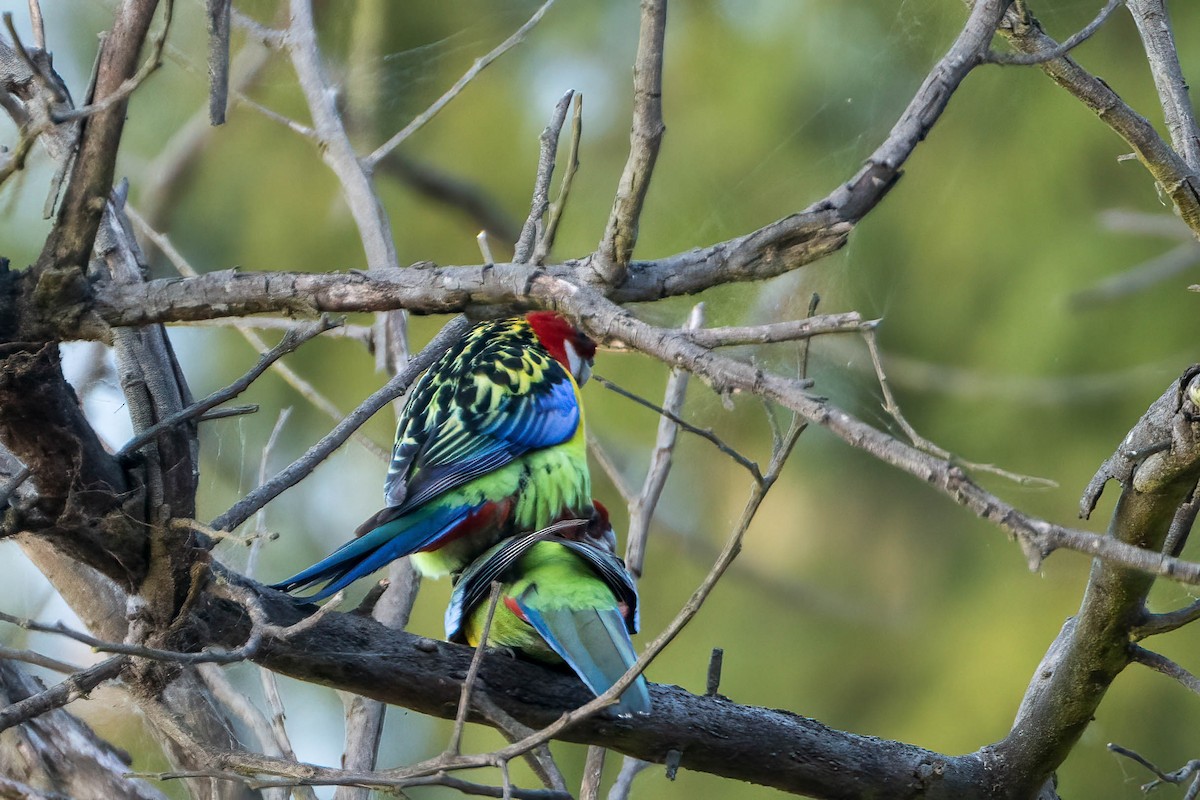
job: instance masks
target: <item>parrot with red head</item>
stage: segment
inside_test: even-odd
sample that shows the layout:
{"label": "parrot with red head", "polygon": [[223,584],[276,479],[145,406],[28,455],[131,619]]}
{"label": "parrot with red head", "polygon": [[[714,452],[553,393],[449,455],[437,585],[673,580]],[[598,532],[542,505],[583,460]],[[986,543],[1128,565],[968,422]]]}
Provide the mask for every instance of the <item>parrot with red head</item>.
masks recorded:
{"label": "parrot with red head", "polygon": [[586,518],[591,512],[591,488],[586,456],[583,411],[579,388],[590,377],[596,346],[578,327],[556,312],[536,311],[520,316],[479,322],[417,380],[402,409],[384,489],[386,507],[359,526],[356,537],[313,566],[273,586],[286,591],[320,586],[306,601],[322,600],[401,556],[410,555],[418,572],[433,578],[460,570],[492,544],[515,533],[540,529],[565,516]]}

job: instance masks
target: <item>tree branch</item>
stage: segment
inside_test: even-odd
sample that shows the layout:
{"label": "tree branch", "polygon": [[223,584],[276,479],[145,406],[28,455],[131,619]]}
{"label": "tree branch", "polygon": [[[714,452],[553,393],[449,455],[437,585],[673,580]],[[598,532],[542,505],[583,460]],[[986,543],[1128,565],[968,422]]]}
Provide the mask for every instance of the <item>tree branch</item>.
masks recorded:
{"label": "tree branch", "polygon": [[[82,126],[78,152],[56,222],[33,269],[32,279],[37,280],[41,293],[62,298],[79,290],[89,255],[92,250],[106,199],[112,187],[115,162],[126,115],[128,96],[123,97],[87,119]],[[93,102],[98,103],[120,92],[123,84],[136,74],[138,56],[157,6],[157,0],[124,0],[117,12],[113,26],[100,47]],[[61,277],[46,279],[43,275],[55,269],[64,270]]]}
{"label": "tree branch", "polygon": [[98,685],[119,675],[129,663],[129,658],[125,656],[114,656],[80,672],[72,674],[51,688],[25,698],[0,710],[0,731],[6,730],[14,725],[18,725],[54,709],[59,708],[89,693]]}
{"label": "tree branch", "polygon": [[[1185,223],[1196,233],[1200,234],[1200,174],[1162,139],[1147,120],[1131,108],[1103,81],[1084,70],[1072,58],[1064,56],[1044,62],[1039,66],[1045,74],[1092,110],[1129,145],[1163,190],[1171,199]],[[1017,51],[1029,54],[1047,53],[1053,50],[1058,44],[1043,32],[1039,24],[1021,1],[1009,8],[999,31]]]}
{"label": "tree branch", "polygon": [[1171,136],[1174,148],[1193,171],[1200,170],[1200,133],[1188,91],[1188,85],[1183,74],[1168,11],[1164,0],[1126,0],[1126,4],[1136,24],[1142,39],[1164,114],[1164,119]]}
{"label": "tree branch", "polygon": [[637,52],[634,65],[634,105],[630,139],[630,152],[619,182],[610,217],[592,265],[604,283],[609,286],[616,286],[622,283],[638,237],[638,229],[644,203],[665,129],[662,111],[662,75],[667,7],[667,0],[641,0],[641,21]]}
{"label": "tree branch", "polygon": [[[840,732],[789,712],[738,705],[723,698],[692,695],[678,687],[650,684],[654,714],[636,719],[601,716],[582,721],[560,733],[565,740],[601,745],[649,761],[663,763],[671,749],[682,752],[682,767],[768,785],[788,791],[830,797],[859,798],[871,788],[883,796],[912,797],[914,780],[928,798],[979,798],[972,786],[985,775],[985,763],[976,756],[948,757],[918,747]],[[263,666],[305,681],[321,683],[450,720],[454,717],[474,649],[387,629],[376,621],[354,615],[333,613],[285,641],[268,635],[255,660]],[[503,655],[485,654],[479,671],[478,686],[506,713],[536,731],[557,720],[563,709],[580,707],[591,695],[575,677]],[[224,639],[244,638],[248,622],[237,609],[216,598],[208,598],[198,609],[198,618],[212,635]],[[264,591],[263,602],[270,623],[285,627],[300,619],[301,612],[282,594]],[[784,750],[761,747],[762,741],[785,743]],[[472,712],[472,721],[494,725],[480,712]],[[723,731],[719,738],[708,733],[713,729]]]}

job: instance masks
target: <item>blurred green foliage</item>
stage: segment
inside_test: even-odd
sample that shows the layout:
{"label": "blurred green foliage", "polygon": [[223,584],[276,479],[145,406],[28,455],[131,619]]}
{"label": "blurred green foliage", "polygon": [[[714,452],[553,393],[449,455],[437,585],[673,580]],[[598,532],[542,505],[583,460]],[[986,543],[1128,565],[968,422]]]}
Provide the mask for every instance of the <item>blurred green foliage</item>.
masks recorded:
{"label": "blurred green foliage", "polygon": [[[880,332],[902,407],[921,433],[968,459],[1054,479],[1061,488],[1035,491],[984,476],[988,487],[1033,514],[1102,531],[1110,497],[1090,523],[1076,521],[1079,490],[1148,404],[1195,358],[1195,269],[1141,293],[1083,309],[1071,305],[1073,294],[1157,256],[1187,238],[1113,231],[1100,218],[1112,209],[1170,217],[1149,177],[1106,126],[1032,68],[988,66],[972,73],[886,199],[835,256],[767,285],[727,286],[705,294],[710,324],[749,323],[800,316],[816,291],[823,311],[855,310],[884,320]],[[649,669],[649,678],[701,692],[710,648],[726,650],[722,692],[737,702],[787,708],[849,731],[894,738],[951,753],[965,753],[1004,736],[1041,654],[1080,600],[1089,562],[1064,552],[1030,574],[1015,543],[916,480],[877,463],[819,430],[809,430],[749,533],[744,553],[695,621]],[[814,202],[847,178],[882,139],[965,18],[957,0],[678,0],[670,9],[664,94],[667,133],[643,219],[637,256],[649,259],[742,234]],[[627,147],[637,3],[560,1],[524,44],[492,66],[402,149],[405,156],[472,182],[517,222],[527,211],[539,134],[555,100],[571,87],[585,94],[581,164],[555,254],[563,258],[588,253],[600,238]],[[192,168],[167,188],[163,209],[146,208],[197,270],[342,270],[364,266],[358,238],[335,181],[312,144],[247,106],[233,103],[226,126],[209,132]],[[318,3],[323,46],[362,153],[404,125],[537,8],[533,0],[449,0],[421,3]],[[652,537],[642,590],[646,636],[659,632],[700,580],[749,493],[747,475],[701,440],[683,435]],[[1200,755],[1198,700],[1163,677],[1132,668],[1116,684],[1059,777],[1064,797],[1138,797],[1143,771],[1106,753],[1105,742],[1119,741],[1170,769]],[[329,551],[377,506],[384,467],[353,443],[268,509],[267,526],[280,535],[265,551],[260,576],[275,579]],[[206,103],[201,4],[180,3],[168,63],[135,95],[119,166],[136,207],[161,170],[173,137]],[[205,425],[201,518],[212,518],[252,485],[279,408],[296,408],[268,465],[277,470],[325,432],[331,423],[272,373],[243,398],[263,406],[258,415]],[[476,222],[417,194],[382,170],[378,179],[403,262],[477,263]],[[890,430],[862,342],[844,336],[812,344],[814,391]],[[1148,118],[1161,117],[1133,23],[1121,10],[1076,55]],[[289,358],[290,364],[347,412],[383,381],[360,344],[324,339]],[[585,389],[589,423],[635,485],[641,480],[658,421],[652,414],[592,384]],[[111,6],[99,3],[45,4],[51,50],[78,99]],[[197,395],[237,377],[256,357],[235,332],[195,327],[172,332]],[[337,763],[341,704],[328,691],[286,682],[292,731],[302,759]],[[694,381],[685,414],[763,462],[771,440],[760,403],[735,397],[731,409]],[[40,156],[19,187],[4,189],[3,244],[16,265],[33,260],[48,226],[39,216],[49,170]],[[389,715],[382,766],[440,752],[448,725],[396,709]],[[774,791],[685,772],[671,785],[658,767],[639,777],[634,797],[770,797]],[[305,123],[303,100],[288,62],[276,55],[245,94]],[[660,397],[667,370],[636,354],[603,352],[596,371],[651,398]],[[1030,3],[1051,33],[1062,39],[1092,18],[1101,2]],[[1186,75],[1200,73],[1200,6],[1172,5]],[[157,763],[145,738],[97,700],[88,717],[134,750],[141,766]],[[448,584],[426,583],[410,628],[438,636]],[[633,309],[656,324],[680,324],[693,300],[681,299]],[[1186,629],[1155,645],[1195,669],[1197,631]],[[781,371],[796,371],[795,346],[743,352]],[[238,9],[268,25],[282,20],[280,2],[247,0]],[[583,748],[555,745],[572,781],[580,775]],[[1162,610],[1189,601],[1189,591],[1164,585],[1154,595]],[[419,347],[444,320],[412,319],[411,342]],[[381,445],[390,442],[392,421],[382,414],[365,429]],[[597,469],[598,495],[613,509],[620,499]],[[245,548],[225,543],[220,558],[244,566]],[[466,746],[492,747],[497,735],[477,729]],[[258,684],[245,667],[233,671],[253,695]],[[156,257],[155,274],[172,275],[171,265]],[[253,45],[239,32],[234,50]]]}

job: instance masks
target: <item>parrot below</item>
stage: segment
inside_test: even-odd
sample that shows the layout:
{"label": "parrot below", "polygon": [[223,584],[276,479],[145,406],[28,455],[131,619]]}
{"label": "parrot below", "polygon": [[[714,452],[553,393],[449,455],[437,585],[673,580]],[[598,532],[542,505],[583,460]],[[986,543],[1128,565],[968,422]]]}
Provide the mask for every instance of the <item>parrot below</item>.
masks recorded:
{"label": "parrot below", "polygon": [[301,599],[311,602],[323,599],[400,557],[411,554],[415,569],[430,578],[460,570],[493,543],[514,533],[540,529],[565,516],[586,518],[591,511],[591,491],[579,387],[590,377],[596,346],[582,331],[556,312],[536,311],[520,316],[477,323],[422,375],[408,396],[399,421],[384,493],[387,506],[358,527],[357,536],[315,565],[271,587],[289,591],[321,585],[318,591]]}
{"label": "parrot below", "polygon": [[[491,584],[496,580],[502,585],[487,639],[488,646],[507,648],[542,662],[567,664],[597,697],[610,688],[638,658],[629,636],[639,628],[638,596],[634,582],[621,560],[612,553],[616,543],[605,508],[595,501],[590,521],[562,521],[540,531],[512,537],[493,545],[459,574],[444,618],[448,640],[478,646],[487,617]],[[640,675],[622,694],[614,709],[620,715],[649,712],[651,703],[646,680]]]}

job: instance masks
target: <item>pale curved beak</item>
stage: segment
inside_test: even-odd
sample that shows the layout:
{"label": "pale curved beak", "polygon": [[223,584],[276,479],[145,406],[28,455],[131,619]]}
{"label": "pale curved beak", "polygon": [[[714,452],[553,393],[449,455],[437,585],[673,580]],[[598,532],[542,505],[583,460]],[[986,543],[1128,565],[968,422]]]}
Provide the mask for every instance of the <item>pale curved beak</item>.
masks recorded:
{"label": "pale curved beak", "polygon": [[579,386],[584,385],[591,376],[592,372],[592,367],[590,362],[580,356],[573,344],[569,341],[564,341],[564,349],[567,356],[570,371]]}

